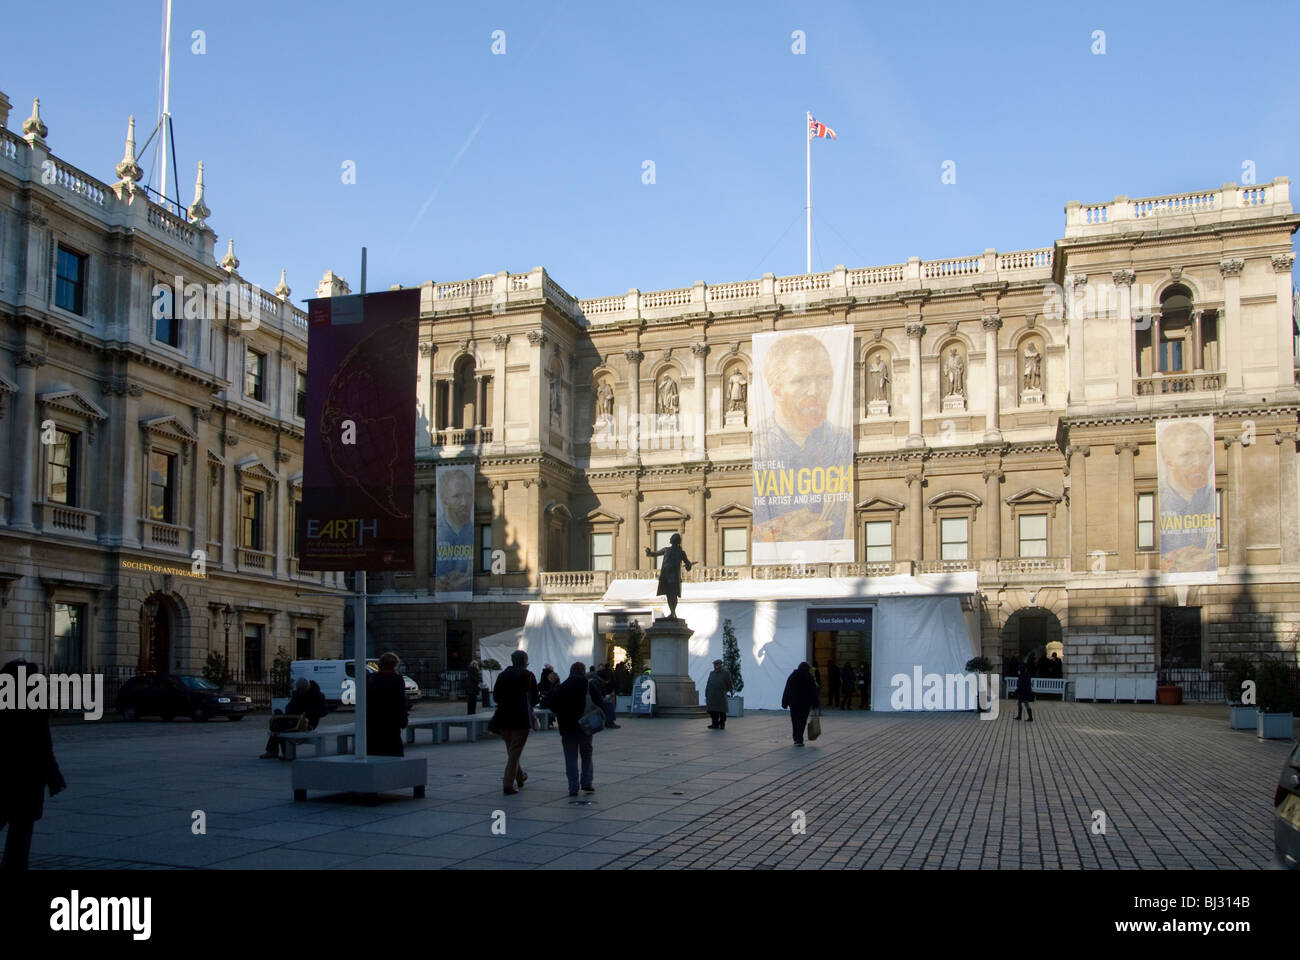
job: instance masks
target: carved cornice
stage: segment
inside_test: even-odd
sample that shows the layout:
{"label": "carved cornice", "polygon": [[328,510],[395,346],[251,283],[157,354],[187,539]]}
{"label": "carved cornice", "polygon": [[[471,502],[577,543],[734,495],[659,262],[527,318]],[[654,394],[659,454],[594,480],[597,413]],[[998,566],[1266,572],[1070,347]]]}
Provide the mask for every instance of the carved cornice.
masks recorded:
{"label": "carved cornice", "polygon": [[211,419],[211,410],[207,408],[195,408],[195,414],[198,420],[204,422],[209,422]]}
{"label": "carved cornice", "polygon": [[644,353],[638,349],[628,349],[624,351],[625,360],[634,365],[639,365],[644,359]]}
{"label": "carved cornice", "polygon": [[1275,431],[1275,443],[1280,445],[1284,442],[1288,442],[1297,443],[1300,439],[1300,431],[1284,431],[1279,429]]}
{"label": "carved cornice", "polygon": [[996,313],[983,316],[981,321],[983,329],[992,332],[996,332],[1002,327],[1003,323],[1000,314]]}
{"label": "carved cornice", "polygon": [[437,348],[435,344],[429,341],[420,341],[418,345],[418,352],[421,357],[430,357],[436,352]]}
{"label": "carved cornice", "polygon": [[502,333],[493,334],[492,341],[496,348],[501,349],[506,347],[510,340],[510,334],[502,332]]}
{"label": "carved cornice", "polygon": [[1224,278],[1234,277],[1238,277],[1244,268],[1246,262],[1242,259],[1236,258],[1222,260],[1219,265],[1220,272]]}
{"label": "carved cornice", "polygon": [[921,322],[909,322],[905,324],[905,333],[908,338],[919,340],[925,334],[925,325]]}
{"label": "carved cornice", "polygon": [[1113,283],[1117,286],[1130,286],[1136,281],[1136,275],[1134,271],[1127,269],[1120,269],[1112,271],[1111,275]]}
{"label": "carved cornice", "polygon": [[1294,253],[1288,252],[1286,253],[1276,254],[1271,257],[1271,262],[1275,271],[1279,273],[1290,273],[1296,258]]}
{"label": "carved cornice", "polygon": [[1114,445],[1114,452],[1118,455],[1122,453],[1127,452],[1134,454],[1138,453],[1140,449],[1140,444],[1136,442],[1116,442]]}
{"label": "carved cornice", "polygon": [[998,468],[991,467],[983,469],[982,476],[986,483],[990,478],[995,478],[1000,481],[1004,476],[1004,471]]}
{"label": "carved cornice", "polygon": [[527,336],[530,345],[537,346],[544,346],[549,340],[548,336],[542,329],[528,331]]}
{"label": "carved cornice", "polygon": [[1086,445],[1067,445],[1065,449],[1065,454],[1067,459],[1078,453],[1085,457],[1090,456],[1090,446]]}
{"label": "carved cornice", "polygon": [[38,212],[34,210],[20,213],[17,216],[20,221],[36,227],[43,227],[47,226],[49,221]]}
{"label": "carved cornice", "polygon": [[691,344],[691,350],[695,357],[702,358],[706,357],[710,349],[710,345],[704,342],[695,342]]}
{"label": "carved cornice", "polygon": [[223,445],[229,447],[233,447],[239,443],[239,437],[232,433],[222,432],[220,435],[220,439]]}
{"label": "carved cornice", "polygon": [[1064,279],[1066,288],[1072,288],[1085,285],[1088,281],[1088,274],[1067,274]]}
{"label": "carved cornice", "polygon": [[46,358],[43,354],[30,350],[26,350],[17,354],[15,361],[16,367],[28,366],[34,368],[38,368],[42,366],[46,363]]}

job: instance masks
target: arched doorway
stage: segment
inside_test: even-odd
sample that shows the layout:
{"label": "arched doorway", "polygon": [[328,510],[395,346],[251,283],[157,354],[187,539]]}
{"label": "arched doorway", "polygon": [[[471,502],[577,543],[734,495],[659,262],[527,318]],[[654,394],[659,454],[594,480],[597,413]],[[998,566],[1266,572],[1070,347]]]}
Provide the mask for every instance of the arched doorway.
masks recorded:
{"label": "arched doorway", "polygon": [[171,661],[176,622],[174,607],[165,595],[156,593],[150,596],[141,606],[139,611],[140,633],[140,653],[138,669],[141,673],[165,673],[171,671]]}
{"label": "arched doorway", "polygon": [[1048,608],[1033,606],[1018,609],[1010,616],[1002,630],[1002,669],[1004,675],[1013,675],[1019,664],[1033,656],[1043,667],[1038,676],[1053,676],[1053,654],[1060,662],[1060,670],[1065,670],[1062,626],[1056,614]]}

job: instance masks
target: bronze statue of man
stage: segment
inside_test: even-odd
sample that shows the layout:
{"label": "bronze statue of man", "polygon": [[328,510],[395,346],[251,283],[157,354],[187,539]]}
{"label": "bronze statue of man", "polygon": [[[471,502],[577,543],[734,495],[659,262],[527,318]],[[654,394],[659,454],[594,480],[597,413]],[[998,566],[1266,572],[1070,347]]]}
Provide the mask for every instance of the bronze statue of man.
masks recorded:
{"label": "bronze statue of man", "polygon": [[674,533],[670,539],[670,546],[657,551],[652,551],[647,547],[645,551],[647,557],[664,557],[659,574],[657,594],[666,596],[670,612],[670,619],[676,620],[676,606],[681,593],[681,567],[683,563],[688,573],[693,565],[681,547],[681,535]]}

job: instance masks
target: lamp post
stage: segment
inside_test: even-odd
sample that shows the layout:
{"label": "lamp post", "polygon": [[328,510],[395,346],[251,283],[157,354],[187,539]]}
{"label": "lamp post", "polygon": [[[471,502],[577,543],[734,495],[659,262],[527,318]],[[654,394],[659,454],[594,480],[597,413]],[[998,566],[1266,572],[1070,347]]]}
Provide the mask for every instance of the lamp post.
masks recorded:
{"label": "lamp post", "polygon": [[147,628],[145,643],[145,655],[142,659],[147,667],[157,667],[154,663],[154,642],[155,620],[159,607],[159,601],[152,597],[145,601],[143,608],[147,622]]}
{"label": "lamp post", "polygon": [[230,630],[234,620],[235,614],[234,608],[228,603],[223,608],[224,627],[225,635],[225,649],[223,663],[223,669],[222,686],[226,686],[226,681],[230,674],[229,663],[229,638]]}

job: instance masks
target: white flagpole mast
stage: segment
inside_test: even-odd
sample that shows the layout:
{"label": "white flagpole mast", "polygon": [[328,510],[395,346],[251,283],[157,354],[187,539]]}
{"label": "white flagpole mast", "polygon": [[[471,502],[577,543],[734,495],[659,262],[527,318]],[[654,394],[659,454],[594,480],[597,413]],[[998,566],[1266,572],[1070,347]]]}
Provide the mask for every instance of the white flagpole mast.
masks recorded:
{"label": "white flagpole mast", "polygon": [[170,80],[172,1],[167,0],[166,5],[164,59],[163,100],[162,108],[160,149],[161,157],[161,174],[160,187],[161,203],[167,205],[167,166],[169,158],[167,145],[170,119],[169,104]]}
{"label": "white flagpole mast", "polygon": [[806,145],[806,273],[811,274],[811,125],[812,120],[810,112],[806,112],[806,119],[804,130]]}

